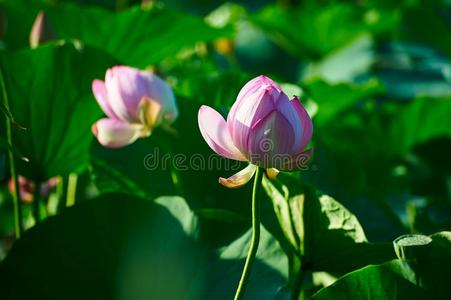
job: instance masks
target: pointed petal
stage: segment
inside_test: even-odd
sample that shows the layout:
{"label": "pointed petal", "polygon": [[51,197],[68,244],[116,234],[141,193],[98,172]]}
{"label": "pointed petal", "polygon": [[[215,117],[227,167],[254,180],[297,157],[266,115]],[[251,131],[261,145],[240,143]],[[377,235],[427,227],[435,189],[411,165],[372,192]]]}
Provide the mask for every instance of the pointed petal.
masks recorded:
{"label": "pointed petal", "polygon": [[258,166],[251,164],[250,163],[247,167],[237,173],[226,179],[221,177],[219,179],[219,183],[224,186],[230,188],[236,188],[241,186],[247,183],[251,179],[255,172]]}
{"label": "pointed petal", "polygon": [[[240,91],[237,97],[236,103],[235,107],[238,107],[242,101],[246,99],[246,97],[255,92],[259,89],[264,89],[268,87],[272,87],[277,90],[281,92],[281,88],[274,81],[267,77],[263,75],[261,75],[246,83]],[[232,107],[231,112],[234,111]]]}
{"label": "pointed petal", "polygon": [[143,125],[139,124],[130,124],[119,120],[113,119],[103,118],[98,121],[92,126],[92,130],[97,139],[99,143],[106,147],[112,148],[116,148],[125,146],[130,144],[140,137],[146,136],[150,133],[145,130]]}
{"label": "pointed petal", "polygon": [[105,114],[110,118],[115,119],[119,119],[112,109],[109,103],[107,90],[104,82],[100,80],[95,79],[92,83],[92,90],[95,97],[99,105]]}
{"label": "pointed petal", "polygon": [[260,122],[275,110],[273,98],[279,96],[274,94],[278,92],[274,90],[263,90],[254,93],[248,96],[245,101],[242,102],[240,106],[236,111],[233,117],[230,113],[227,119],[227,126],[234,143],[243,153],[249,152],[249,147],[248,143],[250,131],[255,124]]}
{"label": "pointed petal", "polygon": [[313,126],[312,121],[310,117],[305,109],[300,102],[297,97],[294,97],[290,102],[293,107],[297,113],[300,120],[301,120],[302,130],[299,147],[297,152],[302,151],[311,139],[313,131]]}
{"label": "pointed petal", "polygon": [[274,102],[273,98],[277,98],[281,91],[280,87],[268,77],[261,75],[249,81],[240,91],[235,102],[232,107],[227,118],[227,127],[231,135],[235,145],[244,153],[247,151],[247,136],[246,134],[251,127],[253,123],[264,117],[274,109]]}
{"label": "pointed petal", "polygon": [[246,160],[242,153],[237,149],[233,143],[229,133],[226,127],[226,123],[223,117],[216,111],[210,107],[204,105],[199,109],[198,118],[198,122],[201,133],[203,137],[212,150],[213,150],[218,154],[225,157],[236,160]]}
{"label": "pointed petal", "polygon": [[249,158],[251,162],[265,168],[273,167],[277,162],[274,160],[279,160],[280,157],[285,156],[291,156],[291,152],[295,139],[294,133],[293,129],[286,118],[279,111],[273,111],[272,113],[252,128],[249,134],[249,139],[248,144],[250,153]]}

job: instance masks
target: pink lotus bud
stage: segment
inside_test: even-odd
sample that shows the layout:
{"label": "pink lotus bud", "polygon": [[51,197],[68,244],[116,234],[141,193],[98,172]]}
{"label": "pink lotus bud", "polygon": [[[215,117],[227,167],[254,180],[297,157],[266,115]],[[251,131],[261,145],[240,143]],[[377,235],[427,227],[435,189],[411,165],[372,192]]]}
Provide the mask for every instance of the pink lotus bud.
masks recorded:
{"label": "pink lotus bud", "polygon": [[269,169],[271,174],[277,174],[278,170],[287,171],[294,171],[304,167],[311,154],[312,149],[304,151],[312,135],[313,128],[311,119],[299,100],[295,97],[291,100],[282,91],[278,85],[270,79],[264,76],[260,76],[248,82],[241,90],[235,102],[231,109],[226,121],[218,112],[207,106],[202,106],[199,111],[198,120],[202,135],[211,148],[219,155],[232,159],[250,162],[250,166],[229,178],[219,180],[224,185],[230,187],[240,186],[248,182],[253,175],[257,167]]}
{"label": "pink lotus bud", "polygon": [[153,129],[161,125],[169,125],[175,120],[178,114],[175,98],[171,89],[163,80],[156,75],[148,72],[125,66],[116,66],[107,70],[105,82],[98,80],[93,80],[92,89],[96,99],[100,106],[108,117],[100,120],[93,125],[93,132],[102,145],[113,148],[120,147],[133,143],[137,138],[150,136]]}
{"label": "pink lotus bud", "polygon": [[35,48],[42,44],[46,42],[51,41],[56,39],[56,35],[44,12],[40,11],[37,16],[33,24],[32,29],[30,35],[30,47]]}

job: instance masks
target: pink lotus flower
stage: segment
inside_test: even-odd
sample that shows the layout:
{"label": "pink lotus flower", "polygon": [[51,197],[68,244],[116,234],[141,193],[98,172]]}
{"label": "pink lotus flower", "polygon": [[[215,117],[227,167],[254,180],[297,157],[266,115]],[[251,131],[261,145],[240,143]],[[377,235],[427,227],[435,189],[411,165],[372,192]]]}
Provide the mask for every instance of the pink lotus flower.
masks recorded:
{"label": "pink lotus flower", "polygon": [[[35,183],[23,176],[19,175],[18,177],[19,193],[20,199],[25,203],[32,203],[34,198]],[[51,190],[55,188],[59,184],[60,178],[58,177],[53,177],[48,180],[44,182],[40,185],[40,193],[41,197],[46,198],[50,194]],[[11,193],[15,190],[15,187],[13,178],[10,178],[8,182],[8,187]]]}
{"label": "pink lotus flower", "polygon": [[229,178],[220,178],[219,182],[227,187],[237,187],[249,182],[258,167],[266,168],[268,174],[276,175],[280,171],[294,171],[304,167],[311,154],[312,150],[303,151],[312,136],[312,122],[307,112],[296,97],[290,100],[277,84],[267,77],[260,76],[248,82],[240,91],[235,102],[230,111],[226,121],[217,111],[205,105],[200,108],[198,115],[199,128],[203,137],[211,148],[219,155],[231,159],[250,162],[249,166]]}
{"label": "pink lotus flower", "polygon": [[156,75],[148,72],[125,66],[116,66],[107,70],[106,75],[105,82],[98,80],[93,80],[92,89],[97,101],[107,117],[99,120],[93,125],[92,130],[94,134],[102,145],[113,148],[121,147],[132,143],[139,138],[149,136],[156,127],[169,125],[175,120],[178,114],[175,98],[171,89],[163,80]]}

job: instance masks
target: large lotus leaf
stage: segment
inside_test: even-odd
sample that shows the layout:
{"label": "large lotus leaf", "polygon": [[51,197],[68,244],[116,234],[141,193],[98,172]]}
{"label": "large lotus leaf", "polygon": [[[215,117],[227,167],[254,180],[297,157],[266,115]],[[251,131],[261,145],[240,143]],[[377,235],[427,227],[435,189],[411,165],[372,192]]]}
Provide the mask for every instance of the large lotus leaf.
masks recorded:
{"label": "large lotus leaf", "polygon": [[[318,112],[314,119],[316,126],[323,126],[332,123],[339,123],[337,121],[343,113],[353,109],[360,102],[366,99],[381,95],[384,91],[384,87],[382,86],[381,82],[375,79],[371,79],[361,84],[346,83],[336,84],[330,84],[320,80],[313,81],[306,84],[306,87],[314,101],[318,104]],[[318,131],[318,134],[322,135],[322,131]],[[324,135],[327,135],[328,131],[326,131]]]}
{"label": "large lotus leaf", "polygon": [[361,12],[351,5],[343,4],[332,4],[319,7],[312,6],[308,7],[289,8],[278,6],[268,6],[253,16],[252,21],[269,33],[277,43],[294,55],[304,58],[308,57],[315,58],[321,57],[345,45],[358,36],[368,31],[367,27],[360,19]]}
{"label": "large lotus leaf", "polygon": [[324,195],[307,186],[303,187],[290,176],[280,176],[279,180],[272,182],[268,180],[264,180],[264,187],[273,204],[283,235],[278,237],[289,246],[290,252],[300,258],[302,271],[348,272],[371,263],[379,263],[395,257],[391,244],[374,244],[368,243],[363,230],[357,218],[341,204],[330,196]]}
{"label": "large lotus leaf", "polygon": [[451,97],[433,98],[426,98],[419,98],[405,105],[399,107],[392,117],[392,121],[389,133],[390,140],[394,154],[404,154],[415,146],[419,144],[427,142],[437,138],[451,138],[451,123],[449,116],[451,113]]}
{"label": "large lotus leaf", "polygon": [[52,44],[32,50],[28,49],[15,52],[3,53],[1,57],[2,70],[11,111],[17,122],[26,129],[13,126],[13,146],[30,161],[26,162],[22,158],[17,160],[19,173],[31,179],[41,181],[57,175],[63,175],[73,172],[81,172],[87,167],[89,160],[89,148],[93,136],[90,129],[95,120],[101,117],[102,113],[92,94],[91,83],[94,78],[100,78],[104,76],[105,69],[114,64],[114,59],[103,52],[91,48],[69,44]]}
{"label": "large lotus leaf", "polygon": [[154,7],[150,9],[142,9],[137,6],[119,13],[115,13],[97,8],[89,8],[68,4],[52,8],[47,10],[48,17],[55,30],[57,37],[68,39],[78,39],[91,46],[103,49],[125,64],[140,67],[145,67],[151,64],[159,63],[162,59],[176,54],[185,48],[194,46],[197,42],[204,41],[208,42],[220,37],[230,35],[231,31],[227,29],[215,29],[210,27],[200,18],[165,9]]}
{"label": "large lotus leaf", "polygon": [[[207,247],[201,240],[196,238],[199,227],[196,216],[191,212],[182,198],[176,197],[159,198],[154,202],[119,194],[109,194],[80,204],[68,209],[58,216],[49,218],[25,233],[23,237],[18,241],[0,266],[0,284],[3,299],[111,299],[230,299],[234,294],[242,269],[250,237],[250,231],[229,245],[219,249]],[[286,279],[287,260],[278,244],[267,231],[262,228],[261,242],[245,299],[274,299],[275,295],[280,298]]]}
{"label": "large lotus leaf", "polygon": [[39,10],[43,10],[51,27],[59,39],[77,39],[90,46],[104,50],[119,60],[121,63],[138,67],[145,67],[151,64],[159,63],[163,59],[176,54],[185,48],[192,47],[198,42],[208,42],[220,37],[229,36],[233,33],[229,27],[222,29],[212,28],[201,18],[166,9],[155,7],[144,9],[139,6],[132,7],[119,13],[92,6],[80,6],[73,3],[64,3],[53,6],[47,6],[38,1],[6,0],[4,4],[6,13],[8,17],[8,30],[5,37],[6,47],[15,49],[27,47],[32,24]]}

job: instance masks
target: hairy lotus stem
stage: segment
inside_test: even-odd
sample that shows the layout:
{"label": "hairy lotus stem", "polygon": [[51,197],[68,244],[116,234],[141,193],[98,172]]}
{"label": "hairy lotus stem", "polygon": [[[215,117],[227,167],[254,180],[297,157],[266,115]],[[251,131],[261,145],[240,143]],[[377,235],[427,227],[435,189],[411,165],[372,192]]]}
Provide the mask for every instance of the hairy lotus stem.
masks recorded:
{"label": "hairy lotus stem", "polygon": [[251,242],[250,246],[241,277],[237,290],[235,294],[234,300],[239,300],[243,299],[245,292],[251,273],[253,264],[256,257],[257,252],[260,238],[260,207],[259,194],[260,186],[262,178],[264,172],[259,168],[257,168],[254,180],[252,196],[252,235]]}
{"label": "hairy lotus stem", "polygon": [[429,237],[424,235],[418,234],[407,234],[396,238],[393,242],[394,248],[398,259],[405,260],[411,260],[416,259],[429,249],[433,240]]}
{"label": "hairy lotus stem", "polygon": [[419,265],[418,260],[422,258],[430,249],[432,245],[433,240],[428,236],[423,235],[419,234],[407,234],[396,238],[393,242],[394,249],[398,258],[406,265],[414,271],[416,284],[421,286],[423,281],[422,274],[419,270]]}

